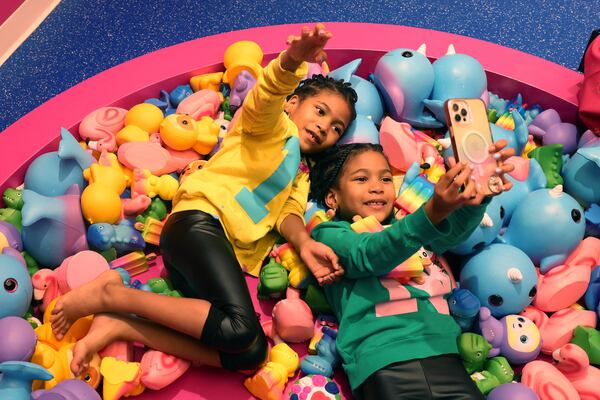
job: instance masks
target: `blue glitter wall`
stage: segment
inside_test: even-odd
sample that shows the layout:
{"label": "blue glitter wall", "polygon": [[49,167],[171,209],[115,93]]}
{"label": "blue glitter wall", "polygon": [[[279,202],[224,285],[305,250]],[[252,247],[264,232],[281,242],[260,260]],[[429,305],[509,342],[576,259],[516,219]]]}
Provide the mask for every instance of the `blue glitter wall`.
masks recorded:
{"label": "blue glitter wall", "polygon": [[191,0],[121,0],[63,0],[49,16],[0,69],[0,130],[53,96],[102,71],[130,59],[161,48],[200,37],[228,31],[275,24],[317,21],[344,21],[382,23],[413,26],[455,33],[485,40],[530,53],[573,69],[577,68],[591,31],[600,27],[600,0],[529,0],[479,1],[475,0],[379,1],[348,0],[343,2],[330,0],[296,2],[239,0],[235,1]]}

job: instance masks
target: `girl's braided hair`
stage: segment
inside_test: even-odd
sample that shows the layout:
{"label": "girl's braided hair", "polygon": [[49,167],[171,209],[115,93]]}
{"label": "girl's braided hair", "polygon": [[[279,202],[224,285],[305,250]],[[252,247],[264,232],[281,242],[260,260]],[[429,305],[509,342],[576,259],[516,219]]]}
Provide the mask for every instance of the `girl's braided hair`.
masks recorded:
{"label": "girl's braided hair", "polygon": [[330,189],[338,184],[338,179],[343,169],[346,162],[352,157],[367,151],[375,151],[384,154],[382,146],[378,144],[363,143],[348,144],[335,146],[322,153],[319,158],[310,170],[310,199],[316,202],[323,207],[328,207],[325,203],[325,199]]}
{"label": "girl's braided hair", "polygon": [[342,80],[336,80],[330,77],[326,77],[320,74],[314,74],[311,78],[303,79],[291,95],[287,96],[287,101],[294,95],[298,96],[301,101],[310,96],[313,96],[325,90],[327,90],[340,95],[345,99],[351,111],[351,122],[356,118],[356,111],[355,107],[358,97],[356,91],[352,88],[350,83]]}

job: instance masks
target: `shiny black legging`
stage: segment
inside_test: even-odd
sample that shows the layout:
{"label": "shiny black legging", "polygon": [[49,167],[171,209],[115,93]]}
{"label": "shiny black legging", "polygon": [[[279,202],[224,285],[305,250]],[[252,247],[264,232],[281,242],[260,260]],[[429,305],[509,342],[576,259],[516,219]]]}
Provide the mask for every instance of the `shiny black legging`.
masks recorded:
{"label": "shiny black legging", "polygon": [[392,364],[372,374],[361,386],[362,392],[365,400],[458,400],[485,399],[467,373],[458,355],[450,354]]}
{"label": "shiny black legging", "polygon": [[[247,371],[255,369],[266,360],[268,345],[253,306],[245,279],[232,247],[225,234],[219,221],[212,216],[201,211],[192,210],[173,213],[168,219],[163,228],[160,244],[164,263],[174,287],[180,290],[185,297],[203,299],[211,302],[211,307],[200,340],[205,344],[218,350],[223,367],[230,370]],[[173,312],[185,312],[185,310],[173,310]]]}

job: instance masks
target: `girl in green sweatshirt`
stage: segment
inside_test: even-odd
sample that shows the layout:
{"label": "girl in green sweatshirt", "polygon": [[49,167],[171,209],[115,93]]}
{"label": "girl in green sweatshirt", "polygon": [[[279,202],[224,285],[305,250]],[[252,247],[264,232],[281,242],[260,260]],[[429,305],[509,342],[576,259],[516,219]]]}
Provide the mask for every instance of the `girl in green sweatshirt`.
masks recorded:
{"label": "girl in green sweatshirt", "polygon": [[[311,170],[311,197],[320,204],[326,206],[335,217],[331,222],[323,222],[314,228],[310,235],[334,249],[345,272],[343,279],[324,287],[327,298],[340,321],[337,345],[354,394],[365,399],[483,399],[462,365],[456,344],[460,329],[449,314],[445,296],[452,290],[452,281],[447,270],[434,264],[426,265],[421,279],[406,284],[387,275],[421,248],[441,253],[465,240],[481,221],[489,199],[478,193],[468,165],[451,160],[449,169],[436,185],[432,198],[415,212],[399,220],[393,220],[393,204],[396,197],[391,168],[379,145],[353,144],[335,148],[319,161]],[[374,216],[380,223],[392,225],[378,232],[356,232],[350,225],[358,217]],[[510,171],[512,166],[501,162],[512,154],[513,150],[502,150],[506,143],[498,143],[490,147],[490,152],[497,153],[503,173]],[[505,191],[512,185],[503,178]]]}

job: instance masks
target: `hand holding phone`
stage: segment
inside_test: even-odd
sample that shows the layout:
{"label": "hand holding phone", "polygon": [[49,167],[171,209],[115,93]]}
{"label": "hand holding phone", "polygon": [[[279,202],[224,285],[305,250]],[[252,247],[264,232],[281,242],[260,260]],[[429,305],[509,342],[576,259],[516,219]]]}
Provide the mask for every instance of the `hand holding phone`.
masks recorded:
{"label": "hand holding phone", "polygon": [[472,178],[476,182],[477,191],[484,195],[499,194],[503,189],[503,182],[498,171],[498,161],[489,151],[490,145],[494,142],[489,125],[485,104],[481,99],[448,99],[445,104],[446,119],[456,162],[466,161],[473,169]]}

